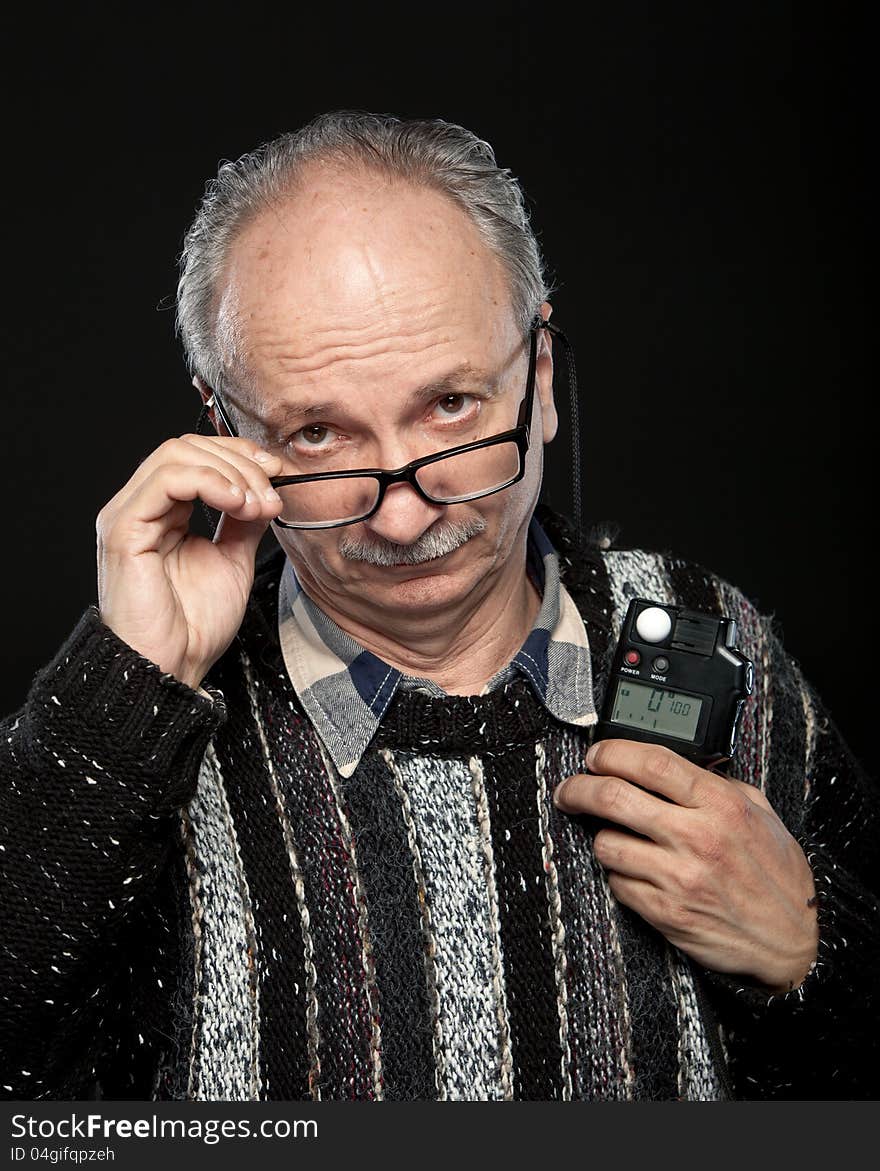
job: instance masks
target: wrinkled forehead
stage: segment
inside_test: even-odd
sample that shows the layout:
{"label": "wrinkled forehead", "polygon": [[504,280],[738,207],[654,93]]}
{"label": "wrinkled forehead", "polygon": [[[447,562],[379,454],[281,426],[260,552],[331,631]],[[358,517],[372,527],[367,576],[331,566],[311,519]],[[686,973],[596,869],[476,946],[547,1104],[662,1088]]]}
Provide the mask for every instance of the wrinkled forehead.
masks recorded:
{"label": "wrinkled forehead", "polygon": [[285,200],[262,212],[236,237],[218,287],[217,333],[221,359],[237,384],[266,387],[289,375],[307,377],[334,364],[384,358],[391,362],[395,352],[449,359],[483,365],[497,363],[518,339],[507,274],[500,260],[486,246],[469,216],[448,197],[434,190],[376,174],[320,173]]}

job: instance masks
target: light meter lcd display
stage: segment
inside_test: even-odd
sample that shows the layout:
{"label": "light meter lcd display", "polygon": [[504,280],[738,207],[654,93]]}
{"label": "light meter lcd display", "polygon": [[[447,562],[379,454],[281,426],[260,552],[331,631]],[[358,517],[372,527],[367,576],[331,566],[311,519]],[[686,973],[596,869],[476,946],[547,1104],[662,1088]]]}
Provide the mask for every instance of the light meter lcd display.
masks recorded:
{"label": "light meter lcd display", "polygon": [[702,700],[694,696],[649,686],[626,679],[619,679],[611,720],[616,723],[693,742],[703,704]]}

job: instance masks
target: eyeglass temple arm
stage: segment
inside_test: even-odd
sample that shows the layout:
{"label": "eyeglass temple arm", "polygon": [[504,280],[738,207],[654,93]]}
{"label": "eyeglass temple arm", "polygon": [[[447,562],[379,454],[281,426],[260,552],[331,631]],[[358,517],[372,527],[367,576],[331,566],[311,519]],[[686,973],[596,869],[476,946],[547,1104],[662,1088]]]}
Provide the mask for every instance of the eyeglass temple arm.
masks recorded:
{"label": "eyeglass temple arm", "polygon": [[197,425],[197,429],[202,422],[207,416],[209,411],[213,407],[228,431],[231,437],[239,437],[237,431],[231,422],[223,405],[216,391],[212,390],[210,396],[204,401]]}

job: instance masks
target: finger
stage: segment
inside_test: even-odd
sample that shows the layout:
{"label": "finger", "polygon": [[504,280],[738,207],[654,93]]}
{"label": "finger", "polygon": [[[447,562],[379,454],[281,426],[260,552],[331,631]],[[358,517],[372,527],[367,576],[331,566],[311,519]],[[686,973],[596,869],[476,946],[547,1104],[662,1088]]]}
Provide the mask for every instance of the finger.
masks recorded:
{"label": "finger", "polygon": [[[112,508],[124,505],[130,495],[142,486],[156,470],[169,464],[189,464],[214,466],[234,482],[238,482],[243,488],[258,492],[265,491],[268,483],[263,484],[260,473],[265,477],[279,473],[282,467],[279,458],[268,453],[269,462],[257,461],[256,456],[262,449],[252,442],[233,438],[211,438],[193,434],[167,440],[147,456],[134,472],[127,483],[111,502]],[[233,476],[230,469],[238,471],[238,477]]]}
{"label": "finger", "polygon": [[666,852],[654,842],[612,829],[602,829],[595,836],[593,844],[594,854],[602,866],[607,870],[630,877],[656,882],[665,872],[668,865]]}
{"label": "finger", "polygon": [[243,521],[225,512],[221,517],[213,538],[214,545],[227,557],[238,562],[252,565],[260,542],[270,521],[270,517],[254,521]]}
{"label": "finger", "polygon": [[[224,442],[217,438],[194,435],[185,437],[184,441],[199,463],[206,458],[216,462],[222,472],[230,465],[236,469],[244,479],[246,500],[250,501],[251,496],[267,499],[274,504],[277,495],[270,482],[269,475],[281,470],[281,462],[277,456],[269,456],[269,463],[261,463],[249,455],[248,451],[260,452],[253,443],[248,443],[246,452],[242,446],[243,442],[236,438],[228,439]],[[240,519],[252,520],[251,515],[247,514]]]}
{"label": "finger", "polygon": [[565,812],[587,814],[627,827],[661,844],[671,844],[675,839],[675,822],[680,811],[673,805],[660,799],[619,777],[576,775],[563,780],[554,792],[553,799],[557,806]]}
{"label": "finger", "polygon": [[646,880],[611,872],[607,877],[608,886],[616,899],[639,915],[648,923],[676,944],[682,945],[686,940],[693,940],[698,918],[683,902]]}
{"label": "finger", "polygon": [[764,793],[753,785],[744,782],[735,778],[727,778],[727,784],[754,804],[767,811],[773,811],[772,805],[767,798]]}
{"label": "finger", "polygon": [[709,804],[714,788],[722,788],[727,782],[694,764],[663,746],[619,739],[608,739],[593,744],[587,754],[587,765],[591,772],[620,777],[651,791],[660,794],[680,806],[696,808]]}
{"label": "finger", "polygon": [[230,466],[233,480],[214,468],[174,466],[167,465],[156,469],[132,491],[129,484],[100,511],[95,523],[99,547],[108,553],[119,552],[125,554],[164,550],[168,535],[179,530],[182,537],[192,512],[192,501],[199,497],[219,510],[236,509],[246,502],[243,478]]}
{"label": "finger", "polygon": [[134,494],[116,517],[114,528],[125,529],[126,525],[139,522],[146,525],[156,520],[167,519],[177,503],[200,498],[212,508],[235,516],[241,520],[255,521],[264,517],[267,521],[279,513],[281,503],[276,492],[274,501],[253,493],[248,487],[247,480],[230,464],[228,474],[213,466],[203,465],[199,466],[172,464],[155,470]]}
{"label": "finger", "polygon": [[162,518],[147,523],[143,522],[138,526],[143,535],[140,551],[154,551],[164,560],[180,543],[189,534],[189,521],[192,514],[193,506],[191,501],[181,501],[174,504]]}
{"label": "finger", "polygon": [[217,467],[227,475],[230,466],[236,469],[243,478],[246,492],[258,496],[263,496],[272,489],[268,476],[281,471],[281,460],[267,452],[267,460],[259,461],[255,457],[261,450],[254,443],[236,438],[225,438],[194,435],[183,436],[173,450],[181,457],[170,462],[192,462]]}
{"label": "finger", "polygon": [[[181,437],[181,441],[191,446],[210,453],[235,464],[243,474],[250,477],[254,475],[255,470],[266,478],[280,474],[283,470],[283,462],[279,456],[260,447],[253,441],[232,437],[206,436],[195,434],[189,434]],[[258,482],[262,484],[262,478],[258,478]]]}

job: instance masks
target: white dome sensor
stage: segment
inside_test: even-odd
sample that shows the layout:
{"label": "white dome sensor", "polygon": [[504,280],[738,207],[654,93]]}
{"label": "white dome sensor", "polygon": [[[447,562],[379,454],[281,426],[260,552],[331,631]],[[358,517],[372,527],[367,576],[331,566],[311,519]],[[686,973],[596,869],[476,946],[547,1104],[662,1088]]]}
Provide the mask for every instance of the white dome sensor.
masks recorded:
{"label": "white dome sensor", "polygon": [[668,637],[672,628],[672,621],[668,612],[658,607],[648,607],[640,612],[635,623],[637,632],[641,639],[648,643],[659,643]]}

